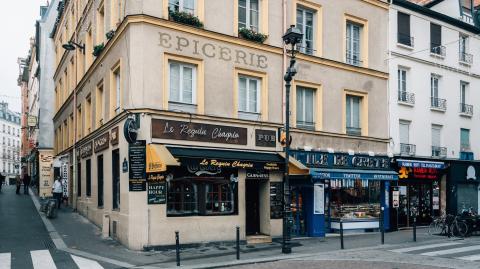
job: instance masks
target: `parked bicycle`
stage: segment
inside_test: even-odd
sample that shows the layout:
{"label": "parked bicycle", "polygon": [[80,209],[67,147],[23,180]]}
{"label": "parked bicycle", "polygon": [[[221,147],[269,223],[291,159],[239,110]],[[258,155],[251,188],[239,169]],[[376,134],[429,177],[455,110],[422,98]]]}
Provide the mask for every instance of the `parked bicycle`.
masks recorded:
{"label": "parked bicycle", "polygon": [[465,221],[461,220],[459,216],[447,215],[433,220],[429,227],[428,231],[429,235],[445,235],[451,237],[464,238],[468,233],[468,225]]}

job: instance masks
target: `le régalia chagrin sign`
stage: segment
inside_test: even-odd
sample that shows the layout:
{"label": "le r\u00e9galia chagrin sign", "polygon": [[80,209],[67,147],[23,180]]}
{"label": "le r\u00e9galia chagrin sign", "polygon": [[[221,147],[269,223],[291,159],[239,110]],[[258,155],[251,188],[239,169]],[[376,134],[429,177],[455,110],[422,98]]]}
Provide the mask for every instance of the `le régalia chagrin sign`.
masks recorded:
{"label": "le r\u00e9galia chagrin sign", "polygon": [[203,142],[218,143],[243,145],[247,145],[247,129],[238,127],[225,126],[197,123],[179,121],[175,121],[159,119],[152,119],[152,138],[156,138],[180,140],[197,141]]}

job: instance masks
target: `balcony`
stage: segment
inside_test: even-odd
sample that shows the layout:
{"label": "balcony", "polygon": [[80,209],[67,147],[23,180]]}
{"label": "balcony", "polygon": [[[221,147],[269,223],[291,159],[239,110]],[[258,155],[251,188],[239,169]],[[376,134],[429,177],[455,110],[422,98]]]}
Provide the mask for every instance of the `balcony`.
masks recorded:
{"label": "balcony", "polygon": [[361,128],[356,127],[352,127],[348,126],[346,128],[346,132],[348,135],[361,136]]}
{"label": "balcony", "polygon": [[459,52],[459,62],[466,65],[471,65],[473,62],[473,55],[465,52]]}
{"label": "balcony", "polygon": [[432,157],[446,158],[447,154],[447,148],[445,147],[436,146],[432,146]]}
{"label": "balcony", "polygon": [[296,127],[300,129],[310,130],[314,131],[315,129],[315,123],[313,122],[301,121],[297,121],[296,123]]}
{"label": "balcony", "polygon": [[398,33],[397,38],[397,44],[400,45],[405,46],[411,49],[412,48],[414,47],[414,39],[412,36],[405,34]]}
{"label": "balcony", "polygon": [[400,154],[402,155],[406,155],[411,156],[415,155],[416,151],[416,145],[412,144],[410,144],[400,143]]}
{"label": "balcony", "polygon": [[441,45],[439,45],[431,44],[431,47],[430,52],[431,56],[443,58],[446,56],[446,47]]}
{"label": "balcony", "polygon": [[415,104],[415,94],[410,92],[403,91],[399,91],[398,94],[398,101],[399,103],[403,103],[413,105]]}
{"label": "balcony", "polygon": [[473,105],[466,104],[464,103],[460,103],[460,114],[471,117],[473,114]]}
{"label": "balcony", "polygon": [[446,101],[446,99],[436,98],[435,97],[431,97],[431,109],[441,111],[446,111],[447,106]]}
{"label": "balcony", "polygon": [[[346,59],[346,63],[351,65],[358,66],[363,66],[363,62],[364,61],[360,60],[359,56],[354,55],[352,56],[347,55]],[[348,52],[347,54],[349,54]]]}

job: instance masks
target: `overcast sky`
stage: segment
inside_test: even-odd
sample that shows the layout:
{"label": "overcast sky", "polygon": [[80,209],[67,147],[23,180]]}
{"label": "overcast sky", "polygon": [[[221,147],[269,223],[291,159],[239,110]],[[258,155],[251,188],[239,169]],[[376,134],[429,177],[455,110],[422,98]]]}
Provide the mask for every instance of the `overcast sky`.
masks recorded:
{"label": "overcast sky", "polygon": [[46,4],[47,0],[16,0],[12,1],[4,1],[3,7],[3,11],[0,17],[0,35],[2,39],[0,43],[0,100],[10,102],[10,108],[15,111],[20,112],[21,108],[20,101],[20,89],[17,85],[17,79],[19,74],[19,70],[17,62],[17,57],[26,57],[29,49],[29,38],[34,36],[35,30],[35,21],[39,19],[40,5]]}

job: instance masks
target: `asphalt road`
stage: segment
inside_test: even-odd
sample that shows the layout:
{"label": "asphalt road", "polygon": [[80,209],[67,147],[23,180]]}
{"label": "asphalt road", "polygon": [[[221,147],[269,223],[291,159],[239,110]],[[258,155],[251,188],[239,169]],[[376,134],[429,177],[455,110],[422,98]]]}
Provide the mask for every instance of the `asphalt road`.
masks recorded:
{"label": "asphalt road", "polygon": [[315,269],[319,268],[326,269],[338,269],[342,268],[363,269],[443,269],[449,267],[435,267],[423,265],[417,265],[400,263],[382,262],[356,261],[331,261],[327,260],[317,261],[310,261],[307,260],[303,261],[282,261],[269,263],[253,264],[235,267],[228,267],[234,269],[245,269],[249,268],[258,269],[283,269],[290,268]]}

